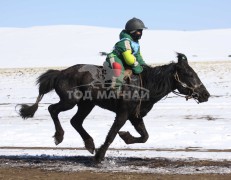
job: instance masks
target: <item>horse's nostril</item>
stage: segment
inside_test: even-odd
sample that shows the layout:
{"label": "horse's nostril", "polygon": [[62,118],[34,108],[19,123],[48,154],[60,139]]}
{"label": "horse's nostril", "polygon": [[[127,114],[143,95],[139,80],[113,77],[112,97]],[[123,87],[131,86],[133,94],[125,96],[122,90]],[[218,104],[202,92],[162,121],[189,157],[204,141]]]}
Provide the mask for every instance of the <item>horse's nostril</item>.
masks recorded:
{"label": "horse's nostril", "polygon": [[203,95],[204,97],[209,98],[210,94],[208,92],[204,92]]}

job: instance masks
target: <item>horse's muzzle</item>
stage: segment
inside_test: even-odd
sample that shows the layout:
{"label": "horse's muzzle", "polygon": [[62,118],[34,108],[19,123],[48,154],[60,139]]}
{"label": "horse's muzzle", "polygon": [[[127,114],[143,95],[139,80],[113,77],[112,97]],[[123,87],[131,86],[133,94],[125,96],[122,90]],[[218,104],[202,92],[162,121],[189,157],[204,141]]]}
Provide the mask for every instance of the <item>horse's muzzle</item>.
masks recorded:
{"label": "horse's muzzle", "polygon": [[199,103],[206,102],[207,102],[210,96],[210,93],[206,90],[202,91],[201,93],[199,93],[197,98],[199,102]]}

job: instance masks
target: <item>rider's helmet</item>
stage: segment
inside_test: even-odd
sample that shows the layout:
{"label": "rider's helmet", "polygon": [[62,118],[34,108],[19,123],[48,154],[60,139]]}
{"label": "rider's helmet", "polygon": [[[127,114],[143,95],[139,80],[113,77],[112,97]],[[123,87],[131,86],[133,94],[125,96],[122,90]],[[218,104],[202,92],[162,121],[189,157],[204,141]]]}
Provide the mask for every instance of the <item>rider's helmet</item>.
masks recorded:
{"label": "rider's helmet", "polygon": [[130,31],[145,29],[147,29],[147,27],[145,27],[144,22],[143,24],[142,20],[139,19],[134,17],[134,18],[131,19],[127,21],[126,25],[125,26],[125,30]]}

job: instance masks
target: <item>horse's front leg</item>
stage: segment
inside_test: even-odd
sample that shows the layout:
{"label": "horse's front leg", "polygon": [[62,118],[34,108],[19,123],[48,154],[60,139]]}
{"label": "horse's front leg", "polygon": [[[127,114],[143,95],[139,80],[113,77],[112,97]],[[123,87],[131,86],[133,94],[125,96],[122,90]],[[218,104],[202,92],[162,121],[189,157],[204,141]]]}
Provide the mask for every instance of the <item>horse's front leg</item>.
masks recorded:
{"label": "horse's front leg", "polygon": [[104,158],[107,150],[115,138],[118,132],[122,127],[125,123],[128,117],[126,111],[118,113],[117,112],[116,118],[109,132],[103,145],[98,149],[96,153],[95,158],[96,163],[100,163]]}
{"label": "horse's front leg", "polygon": [[140,137],[135,137],[131,135],[127,130],[127,132],[123,131],[118,132],[120,136],[124,141],[127,144],[141,143],[145,143],[149,137],[149,136],[146,129],[142,118],[138,119],[140,118],[133,118],[129,119],[134,127],[135,127],[136,131],[142,136]]}

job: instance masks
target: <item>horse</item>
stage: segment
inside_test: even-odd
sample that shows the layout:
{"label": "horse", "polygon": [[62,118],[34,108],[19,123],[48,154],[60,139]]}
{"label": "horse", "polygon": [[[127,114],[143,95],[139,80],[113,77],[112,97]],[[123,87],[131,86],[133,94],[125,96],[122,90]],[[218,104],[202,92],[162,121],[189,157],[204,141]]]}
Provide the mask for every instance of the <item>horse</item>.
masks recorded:
{"label": "horse", "polygon": [[[144,143],[148,140],[149,136],[144,123],[143,119],[158,101],[172,92],[187,99],[193,99],[199,103],[208,101],[210,95],[206,88],[196,73],[189,64],[187,58],[184,54],[177,53],[177,62],[170,62],[169,64],[153,67],[147,65],[143,66],[143,71],[140,75],[131,74],[132,81],[123,81],[122,89],[118,90],[110,89],[105,89],[101,79],[98,84],[95,80],[101,78],[104,71],[104,67],[94,65],[78,64],[63,70],[49,70],[38,77],[37,81],[39,92],[36,102],[32,105],[21,104],[19,113],[22,118],[29,118],[33,117],[38,108],[38,104],[42,100],[43,96],[53,90],[58,94],[60,100],[57,104],[52,104],[47,108],[53,121],[56,129],[54,136],[56,146],[63,141],[64,135],[64,131],[60,123],[58,116],[59,112],[70,110],[77,104],[78,110],[70,121],[71,124],[80,135],[84,141],[85,147],[90,153],[95,154],[94,158],[95,162],[99,163],[104,160],[106,152],[110,145],[118,134],[126,144],[140,143]],[[98,106],[116,113],[115,119],[107,135],[104,143],[96,150],[93,139],[83,127],[82,123],[95,106]],[[128,119],[140,135],[140,137],[134,137],[129,132],[119,131]],[[86,71],[82,69],[96,69],[95,73]]]}

